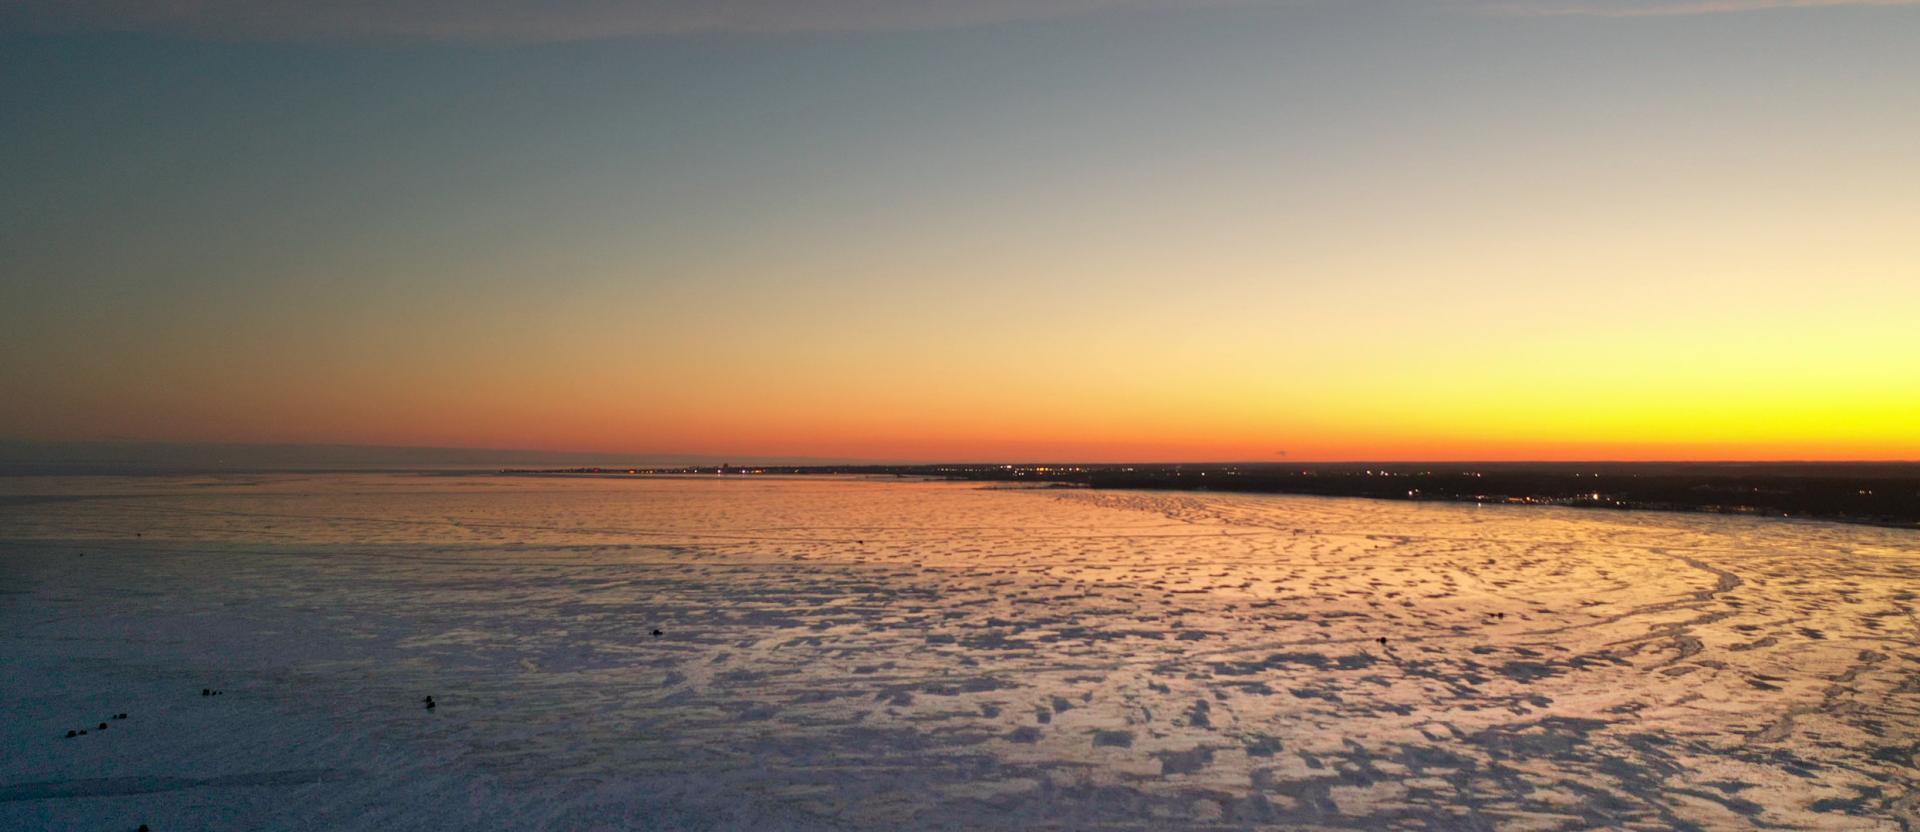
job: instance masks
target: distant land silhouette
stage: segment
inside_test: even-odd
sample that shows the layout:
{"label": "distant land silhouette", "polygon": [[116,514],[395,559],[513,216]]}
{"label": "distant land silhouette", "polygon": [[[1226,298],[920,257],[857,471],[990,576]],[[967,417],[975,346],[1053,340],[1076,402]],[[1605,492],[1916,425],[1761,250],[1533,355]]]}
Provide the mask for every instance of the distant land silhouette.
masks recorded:
{"label": "distant land silhouette", "polygon": [[1686,511],[1828,520],[1920,529],[1920,462],[1575,462],[1269,463],[1081,464],[1076,463],[720,467],[716,466],[587,468],[503,471],[510,474],[606,476],[820,474],[909,476],[992,482],[1027,482],[1067,487],[1269,493],[1404,500],[1562,506],[1591,509]]}
{"label": "distant land silhouette", "polygon": [[1592,509],[1687,511],[1830,520],[1920,529],[1920,462],[1493,462],[997,463],[989,462],[903,463],[799,457],[747,458],[738,466],[722,455],[652,454],[326,444],[0,441],[0,475],[146,475],[218,473],[397,471],[551,476],[818,475],[898,476],[1088,488],[1275,493],[1402,500],[1562,506]]}

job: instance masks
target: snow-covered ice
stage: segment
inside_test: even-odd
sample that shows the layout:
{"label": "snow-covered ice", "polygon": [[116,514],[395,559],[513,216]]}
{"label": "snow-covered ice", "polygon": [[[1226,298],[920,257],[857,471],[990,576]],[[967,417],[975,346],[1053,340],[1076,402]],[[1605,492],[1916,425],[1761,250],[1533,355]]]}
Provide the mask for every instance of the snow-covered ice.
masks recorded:
{"label": "snow-covered ice", "polygon": [[0,829],[485,829],[942,827],[1424,829],[1920,829],[1920,618],[1920,537],[1909,531],[1748,518],[1254,496],[1097,492],[834,478],[616,479],[334,474],[308,476],[0,479]]}

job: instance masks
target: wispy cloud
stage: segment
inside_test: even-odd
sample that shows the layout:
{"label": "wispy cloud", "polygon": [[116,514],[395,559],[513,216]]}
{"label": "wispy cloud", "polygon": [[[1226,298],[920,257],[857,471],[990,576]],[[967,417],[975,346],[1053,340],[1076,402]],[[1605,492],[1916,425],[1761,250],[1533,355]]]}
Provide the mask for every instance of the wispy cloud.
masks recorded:
{"label": "wispy cloud", "polygon": [[1563,0],[1537,0],[1533,2],[1496,3],[1485,6],[1489,10],[1505,14],[1553,16],[1626,17],[1678,16],[1822,8],[1920,6],[1920,0]]}
{"label": "wispy cloud", "polygon": [[240,39],[377,39],[536,42],[704,33],[760,34],[912,30],[963,27],[1121,11],[1165,11],[1250,3],[1261,0],[0,0],[0,29],[42,31],[156,31]]}

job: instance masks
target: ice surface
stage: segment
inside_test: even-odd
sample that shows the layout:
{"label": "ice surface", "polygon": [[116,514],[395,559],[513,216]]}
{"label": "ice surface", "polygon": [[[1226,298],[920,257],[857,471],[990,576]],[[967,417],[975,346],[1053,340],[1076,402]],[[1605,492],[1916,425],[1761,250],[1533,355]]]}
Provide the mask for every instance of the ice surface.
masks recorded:
{"label": "ice surface", "polygon": [[1035,490],[856,479],[601,479],[328,475],[0,481],[0,829],[892,828],[897,827],[1566,829],[1919,828],[1920,536],[1901,530],[1734,518],[1303,498]]}

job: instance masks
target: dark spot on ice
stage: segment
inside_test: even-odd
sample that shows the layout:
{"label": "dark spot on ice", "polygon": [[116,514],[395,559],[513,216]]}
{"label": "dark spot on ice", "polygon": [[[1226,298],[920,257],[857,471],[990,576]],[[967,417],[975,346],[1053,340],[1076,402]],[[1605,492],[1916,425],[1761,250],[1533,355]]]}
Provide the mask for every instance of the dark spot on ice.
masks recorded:
{"label": "dark spot on ice", "polygon": [[1213,752],[1211,748],[1201,747],[1186,751],[1176,752],[1158,752],[1153,755],[1161,760],[1163,775],[1194,773],[1203,769],[1212,763]]}
{"label": "dark spot on ice", "polygon": [[1588,742],[1588,736],[1609,724],[1605,721],[1564,717],[1547,717],[1529,725],[1510,727],[1495,727],[1470,735],[1469,741],[1498,756],[1509,756],[1521,758],[1548,758],[1559,757]]}
{"label": "dark spot on ice", "polygon": [[1914,756],[1920,753],[1920,743],[1910,747],[1894,746],[1883,746],[1874,750],[1869,756],[1875,760],[1902,765],[1912,765]]}
{"label": "dark spot on ice", "polygon": [[1260,662],[1237,662],[1217,663],[1213,665],[1214,672],[1223,675],[1251,675],[1291,665],[1304,665],[1317,669],[1325,669],[1330,663],[1324,654],[1309,652],[1272,653]]}
{"label": "dark spot on ice", "polygon": [[1007,737],[1009,741],[1016,743],[1030,744],[1038,742],[1042,735],[1038,728],[1031,726],[1022,726],[1009,733]]}
{"label": "dark spot on ice", "polygon": [[1837,812],[1852,815],[1860,815],[1868,798],[1864,796],[1849,798],[1825,798],[1814,802],[1811,807],[1815,812],[1832,813]]}
{"label": "dark spot on ice", "polygon": [[1017,685],[992,677],[977,677],[954,683],[931,682],[922,687],[923,692],[935,695],[951,696],[966,693],[988,692],[1005,688],[1017,687]]}
{"label": "dark spot on ice", "polygon": [[1362,669],[1373,666],[1378,661],[1371,654],[1363,653],[1356,653],[1340,657],[1336,661],[1336,668],[1343,670]]}
{"label": "dark spot on ice", "polygon": [[1188,710],[1187,719],[1189,725],[1204,728],[1211,727],[1210,718],[1210,703],[1203,699],[1195,701],[1194,705]]}
{"label": "dark spot on ice", "polygon": [[1504,664],[1499,668],[1499,672],[1503,675],[1520,682],[1528,682],[1560,675],[1562,671],[1549,665],[1535,662],[1511,661]]}
{"label": "dark spot on ice", "polygon": [[1096,730],[1092,744],[1096,747],[1113,747],[1130,748],[1135,738],[1131,732],[1118,730]]}
{"label": "dark spot on ice", "polygon": [[1417,745],[1408,745],[1401,748],[1400,762],[1417,774],[1428,768],[1464,768],[1472,766],[1472,760],[1440,747]]}
{"label": "dark spot on ice", "polygon": [[1747,789],[1754,788],[1757,784],[1733,780],[1720,780],[1716,781],[1707,781],[1702,784],[1719,790],[1728,794],[1736,794]]}
{"label": "dark spot on ice", "polygon": [[1255,757],[1270,757],[1282,749],[1282,745],[1278,739],[1264,735],[1257,735],[1246,740],[1245,747],[1247,755]]}

